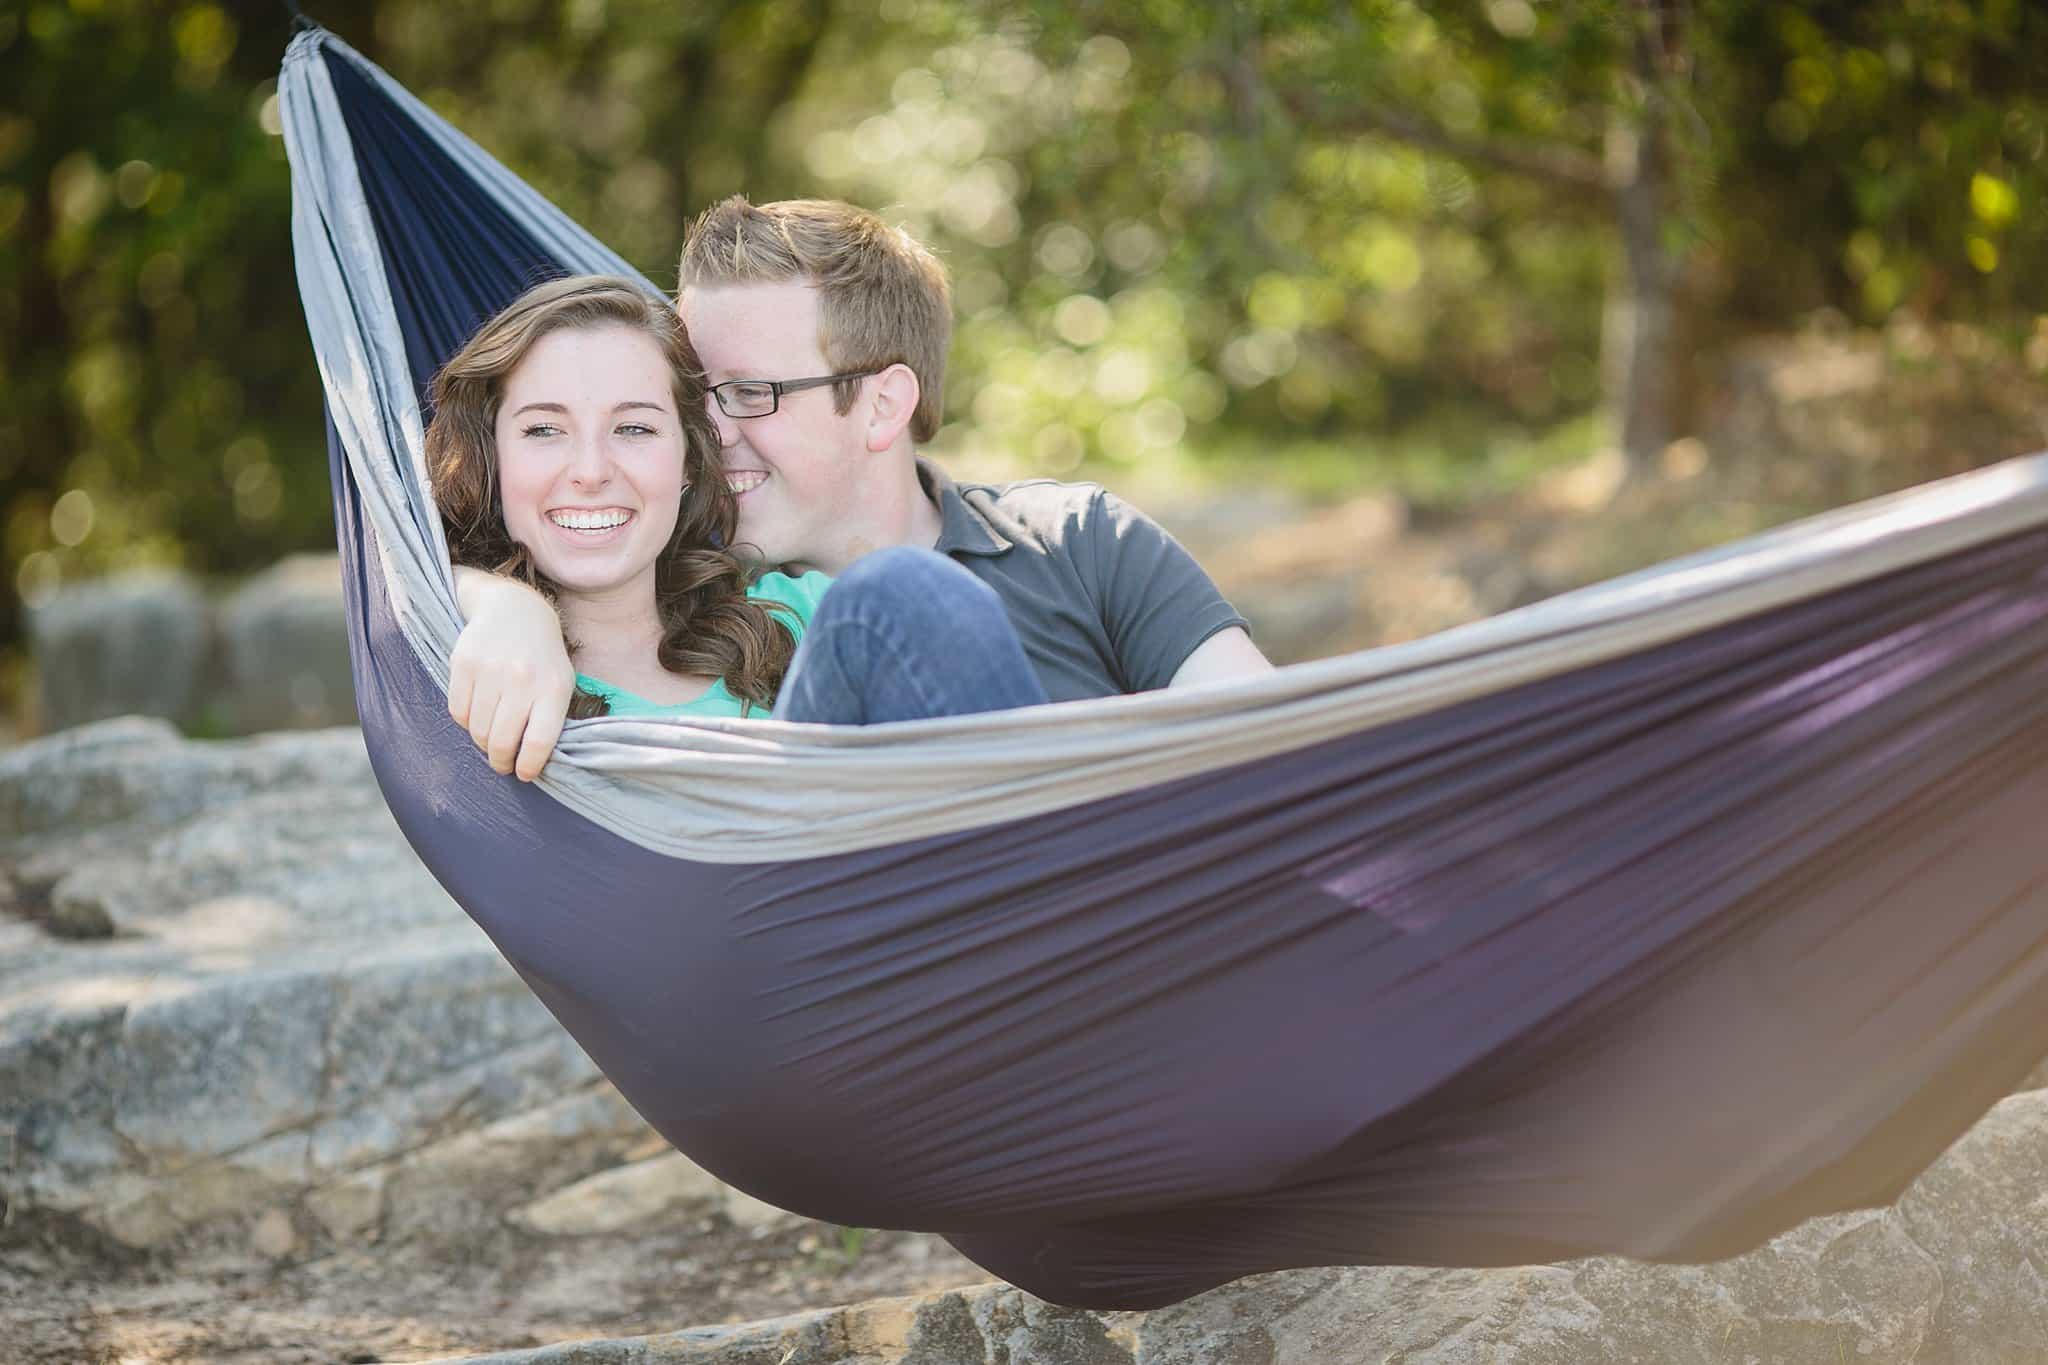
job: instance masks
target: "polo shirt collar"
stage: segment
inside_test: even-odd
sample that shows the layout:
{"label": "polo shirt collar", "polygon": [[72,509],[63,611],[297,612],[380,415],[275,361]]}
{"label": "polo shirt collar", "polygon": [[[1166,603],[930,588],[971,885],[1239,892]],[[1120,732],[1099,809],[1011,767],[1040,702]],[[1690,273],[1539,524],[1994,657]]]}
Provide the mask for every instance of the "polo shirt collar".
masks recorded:
{"label": "polo shirt collar", "polygon": [[964,553],[982,555],[999,555],[1012,548],[1013,542],[985,515],[966,501],[948,474],[940,466],[919,455],[916,462],[918,476],[925,493],[937,506],[941,514],[942,528],[935,549],[941,554]]}

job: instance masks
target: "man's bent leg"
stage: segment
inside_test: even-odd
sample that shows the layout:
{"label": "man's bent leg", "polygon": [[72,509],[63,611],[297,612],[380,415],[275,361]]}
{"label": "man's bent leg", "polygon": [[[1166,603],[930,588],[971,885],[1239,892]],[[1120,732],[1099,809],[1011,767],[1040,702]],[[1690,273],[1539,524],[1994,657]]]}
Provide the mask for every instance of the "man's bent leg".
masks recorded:
{"label": "man's bent leg", "polygon": [[951,559],[932,550],[893,546],[861,558],[827,591],[796,652],[773,713],[778,719],[836,724],[866,724],[993,711],[1045,703],[1048,699],[995,592]]}

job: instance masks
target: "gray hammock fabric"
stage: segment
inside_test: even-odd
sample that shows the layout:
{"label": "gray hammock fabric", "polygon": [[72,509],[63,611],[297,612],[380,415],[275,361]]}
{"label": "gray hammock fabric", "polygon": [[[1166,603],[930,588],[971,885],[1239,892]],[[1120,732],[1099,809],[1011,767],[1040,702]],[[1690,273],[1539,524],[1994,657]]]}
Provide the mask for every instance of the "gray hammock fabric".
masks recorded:
{"label": "gray hammock fabric", "polygon": [[1688,1260],[1733,1254],[1811,1214],[1888,1200],[2048,1049],[2048,489],[2048,457],[2013,462],[1836,513],[1428,639],[1229,684],[931,722],[847,729],[758,721],[574,721],[536,787],[494,776],[445,712],[446,656],[460,625],[420,454],[424,382],[474,327],[540,277],[632,269],[347,46],[319,29],[293,40],[280,83],[299,281],[325,391],[360,713],[383,792],[418,853],[633,1104],[671,1141],[736,1186],[814,1218],[942,1232],[984,1266],[1050,1299],[1093,1306],[1148,1307],[1260,1270],[1329,1263],[1505,1264],[1600,1252]]}

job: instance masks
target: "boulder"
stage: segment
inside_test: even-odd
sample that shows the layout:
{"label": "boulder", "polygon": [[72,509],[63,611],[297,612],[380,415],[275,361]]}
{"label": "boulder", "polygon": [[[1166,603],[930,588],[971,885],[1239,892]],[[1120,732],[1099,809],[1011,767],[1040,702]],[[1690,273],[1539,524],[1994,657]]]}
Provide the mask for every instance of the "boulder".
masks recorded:
{"label": "boulder", "polygon": [[28,616],[28,630],[36,692],[36,726],[46,733],[127,714],[160,718],[211,733],[249,734],[278,729],[318,728],[351,723],[356,719],[348,637],[337,555],[295,555],[246,580],[215,605],[191,575],[167,571],[142,571],[67,586]]}
{"label": "boulder", "polygon": [[28,639],[33,657],[38,719],[43,730],[57,730],[91,721],[132,714],[192,723],[205,705],[213,648],[213,625],[207,601],[196,580],[184,574],[152,569],[66,586],[45,603],[27,612]]}
{"label": "boulder", "polygon": [[165,721],[130,718],[80,727],[0,753],[0,943],[0,1132],[12,1131],[12,1162],[0,1163],[0,1190],[11,1215],[68,1214],[123,1244],[152,1247],[212,1228],[275,1250],[312,1236],[370,1236],[387,1227],[428,1226],[451,1238],[620,1160],[650,1134],[409,850],[376,792],[359,732],[336,729],[213,743],[183,740]]}
{"label": "boulder", "polygon": [[336,554],[291,556],[245,582],[220,604],[219,635],[223,645],[225,685],[221,702],[224,723],[235,733],[247,734],[280,729],[317,728],[356,721],[348,632],[342,604],[339,561]]}
{"label": "boulder", "polygon": [[680,1212],[720,1208],[728,1197],[745,1199],[679,1152],[670,1152],[608,1169],[557,1190],[510,1215],[513,1222],[544,1235],[591,1235],[615,1232],[670,1219]]}

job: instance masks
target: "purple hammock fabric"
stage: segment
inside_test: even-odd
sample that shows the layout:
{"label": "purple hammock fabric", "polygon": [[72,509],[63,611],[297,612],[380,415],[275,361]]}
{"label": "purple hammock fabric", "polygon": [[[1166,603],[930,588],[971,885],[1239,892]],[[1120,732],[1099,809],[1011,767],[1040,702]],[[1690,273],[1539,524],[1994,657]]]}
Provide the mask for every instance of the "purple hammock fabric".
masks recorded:
{"label": "purple hammock fabric", "polygon": [[[1647,651],[1306,750],[1025,820],[856,854],[755,865],[703,865],[653,854],[486,767],[397,626],[368,524],[337,439],[331,461],[361,720],[385,798],[420,856],[618,1088],[664,1136],[722,1178],[777,1205],[841,1224],[939,1231],[992,1272],[1052,1301],[1103,1308],[1156,1307],[1256,1271],[1325,1264],[1505,1265],[1597,1253],[1692,1261],[1734,1254],[1810,1215],[1888,1201],[2048,1050],[2048,703],[2048,532],[2024,534]],[[536,253],[346,60],[329,53],[418,383],[467,330],[556,264]]]}

